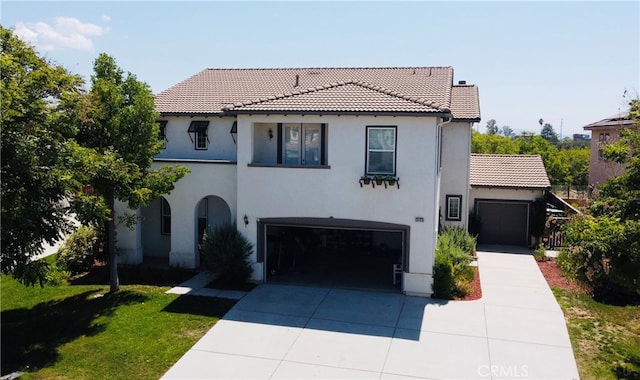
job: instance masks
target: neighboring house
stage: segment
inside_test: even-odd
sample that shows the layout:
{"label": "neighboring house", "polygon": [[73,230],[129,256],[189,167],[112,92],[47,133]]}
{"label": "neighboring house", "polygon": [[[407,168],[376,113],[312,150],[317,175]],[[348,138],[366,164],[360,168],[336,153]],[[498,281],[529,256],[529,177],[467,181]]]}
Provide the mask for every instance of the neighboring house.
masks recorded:
{"label": "neighboring house", "polygon": [[[276,281],[292,275],[292,281],[312,271],[319,281],[338,272],[356,287],[359,281],[376,281],[386,284],[399,283],[406,294],[430,296],[435,244],[440,219],[465,227],[468,219],[469,163],[471,125],[480,120],[477,86],[464,83],[454,84],[452,67],[397,68],[207,69],[156,95],[156,109],[160,114],[160,136],[166,147],[155,159],[153,167],[180,164],[191,170],[170,193],[137,212],[141,220],[132,231],[121,225],[118,230],[118,248],[124,263],[141,263],[145,255],[167,258],[170,265],[190,268],[199,267],[198,247],[205,231],[225,222],[237,222],[239,230],[254,244],[252,279],[257,282]],[[375,186],[375,176],[385,181]],[[117,212],[126,212],[121,204]]]}
{"label": "neighboring house", "polygon": [[471,154],[470,184],[470,208],[479,224],[479,231],[478,242],[485,244],[528,245],[532,244],[531,228],[532,210],[533,203],[536,199],[544,198],[545,194],[551,187],[542,159],[538,155]]}
{"label": "neighboring house", "polygon": [[597,122],[592,123],[583,127],[584,130],[591,131],[591,145],[590,156],[589,179],[589,184],[595,187],[603,183],[608,179],[619,175],[623,173],[625,169],[625,165],[608,160],[602,156],[602,147],[607,144],[617,141],[620,137],[620,131],[626,128],[630,128],[634,126],[634,122],[629,117],[629,112],[623,112]]}

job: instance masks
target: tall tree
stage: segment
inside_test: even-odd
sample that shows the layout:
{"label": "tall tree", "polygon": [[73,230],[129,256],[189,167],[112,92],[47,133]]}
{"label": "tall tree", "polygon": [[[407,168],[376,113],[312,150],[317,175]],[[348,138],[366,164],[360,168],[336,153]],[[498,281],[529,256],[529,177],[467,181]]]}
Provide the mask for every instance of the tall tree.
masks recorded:
{"label": "tall tree", "polygon": [[491,119],[487,122],[486,127],[488,136],[489,135],[493,135],[498,133],[499,128],[496,121],[497,120]]}
{"label": "tall tree", "polygon": [[91,79],[92,87],[88,95],[86,114],[77,137],[78,144],[75,164],[81,166],[84,171],[82,180],[94,188],[93,194],[77,196],[75,205],[83,221],[104,227],[105,246],[109,253],[110,267],[110,292],[119,290],[118,265],[118,258],[116,250],[116,219],[114,208],[116,200],[124,202],[133,209],[146,205],[152,200],[171,191],[174,187],[174,183],[188,172],[187,168],[165,166],[156,170],[150,170],[153,158],[161,150],[162,142],[158,140],[159,128],[157,121],[158,114],[154,110],[154,97],[147,84],[139,81],[130,73],[124,74],[113,58],[103,53],[94,61],[94,74]]}
{"label": "tall tree", "polygon": [[507,125],[506,125],[501,128],[501,129],[503,136],[511,138],[515,137],[515,133],[511,127]]}
{"label": "tall tree", "polygon": [[559,139],[559,138],[552,125],[546,122],[542,128],[541,133],[540,135],[546,140],[552,143],[558,143]]}
{"label": "tall tree", "polygon": [[624,220],[631,219],[640,222],[640,99],[630,101],[629,117],[636,122],[633,128],[621,130],[621,138],[616,142],[603,147],[603,156],[609,159],[626,165],[625,172],[621,175],[610,179],[601,186],[599,195],[591,206],[591,210],[594,215],[612,215]]}
{"label": "tall tree", "polygon": [[1,246],[1,265],[3,273],[12,273],[17,279],[26,284],[42,283],[46,272],[46,263],[34,261],[33,257],[42,252],[44,242],[52,244],[72,228],[67,217],[68,209],[65,201],[74,194],[78,186],[65,162],[70,153],[68,138],[74,135],[82,92],[82,81],[80,77],[72,75],[62,68],[53,65],[37,55],[33,48],[16,37],[11,31],[0,26],[2,48],[0,53],[1,79],[0,88],[1,100],[0,125],[1,157]]}

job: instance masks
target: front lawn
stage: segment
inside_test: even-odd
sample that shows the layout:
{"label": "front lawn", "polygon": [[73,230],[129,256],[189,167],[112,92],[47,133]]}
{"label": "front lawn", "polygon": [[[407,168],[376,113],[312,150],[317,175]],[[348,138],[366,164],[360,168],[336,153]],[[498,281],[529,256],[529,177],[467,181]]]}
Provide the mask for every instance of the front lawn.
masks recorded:
{"label": "front lawn", "polygon": [[554,262],[540,262],[539,267],[550,285],[558,302],[563,310],[580,376],[582,380],[599,379],[640,379],[640,306],[619,306],[604,304],[596,301],[587,295],[583,289],[565,280]]}
{"label": "front lawn", "polygon": [[157,379],[165,372],[232,307],[235,301],[224,299],[166,294],[167,286],[148,285],[146,281],[137,284],[123,285],[117,294],[108,294],[108,285],[70,285],[37,287],[27,288],[5,275],[0,278],[1,312],[1,375],[17,371],[25,371],[23,378],[90,379]]}
{"label": "front lawn", "polygon": [[640,379],[640,306],[627,306],[623,307],[603,304],[595,301],[585,294],[566,290],[554,287],[553,291],[563,310],[581,378],[585,380],[592,379]]}

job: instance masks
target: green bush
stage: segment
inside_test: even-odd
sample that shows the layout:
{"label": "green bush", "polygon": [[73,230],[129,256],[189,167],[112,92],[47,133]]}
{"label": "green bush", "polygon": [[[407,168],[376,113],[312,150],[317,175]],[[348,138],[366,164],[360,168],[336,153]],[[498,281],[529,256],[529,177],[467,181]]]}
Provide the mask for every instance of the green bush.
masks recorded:
{"label": "green bush", "polygon": [[433,269],[433,284],[432,288],[433,292],[433,297],[444,299],[453,299],[456,291],[456,287],[455,278],[453,272],[453,267],[451,262],[445,255],[436,253],[435,262]]}
{"label": "green bush", "polygon": [[55,263],[50,264],[49,270],[46,275],[46,283],[49,285],[58,286],[67,284],[69,279],[71,276],[71,272],[61,267]]}
{"label": "green bush", "polygon": [[473,280],[474,272],[473,268],[469,265],[473,259],[472,254],[475,250],[475,238],[470,235],[465,231],[459,228],[445,228],[438,237],[436,246],[433,284],[432,288],[435,298],[452,299],[456,296],[463,296],[468,287],[467,285]]}
{"label": "green bush", "polygon": [[640,294],[640,221],[630,220],[623,221],[614,217],[601,216],[596,218],[585,216],[575,218],[563,227],[567,235],[567,248],[558,256],[558,264],[565,274],[588,286],[596,296],[605,296],[620,292],[626,292],[632,294]]}
{"label": "green bush", "polygon": [[546,248],[541,242],[536,249],[534,251],[533,255],[536,261],[546,261]]}
{"label": "green bush", "polygon": [[458,227],[444,227],[443,231],[442,231],[440,236],[446,236],[446,239],[451,239],[452,244],[462,249],[463,252],[470,255],[474,254],[476,250],[476,238],[463,229]]}
{"label": "green bush", "polygon": [[89,271],[95,264],[94,248],[98,241],[98,235],[96,229],[91,226],[80,226],[76,231],[69,236],[57,253],[57,263],[60,268],[75,274],[83,273]]}
{"label": "green bush", "polygon": [[248,259],[252,252],[253,248],[252,244],[239,232],[235,223],[230,224],[223,224],[209,231],[205,234],[202,246],[202,252],[203,266],[215,274],[218,280],[222,283],[231,286],[243,284],[247,281],[252,272],[251,264]]}

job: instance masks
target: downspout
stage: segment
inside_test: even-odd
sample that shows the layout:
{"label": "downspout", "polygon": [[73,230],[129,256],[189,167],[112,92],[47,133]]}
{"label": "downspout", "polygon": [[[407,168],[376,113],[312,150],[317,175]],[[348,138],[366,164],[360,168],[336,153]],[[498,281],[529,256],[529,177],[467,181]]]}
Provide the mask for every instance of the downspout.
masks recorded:
{"label": "downspout", "polygon": [[440,202],[441,204],[440,195],[441,167],[442,165],[441,161],[442,153],[443,129],[444,125],[449,124],[453,118],[450,117],[442,118],[440,123],[437,123],[436,127],[437,129],[437,139],[438,137],[437,146],[438,148],[436,152],[438,156],[436,158],[437,165],[436,166],[437,179],[434,183],[434,192],[436,201],[436,205],[435,220],[433,234],[434,249],[433,254],[432,269],[435,262],[435,247],[437,240],[439,228],[440,220]]}

